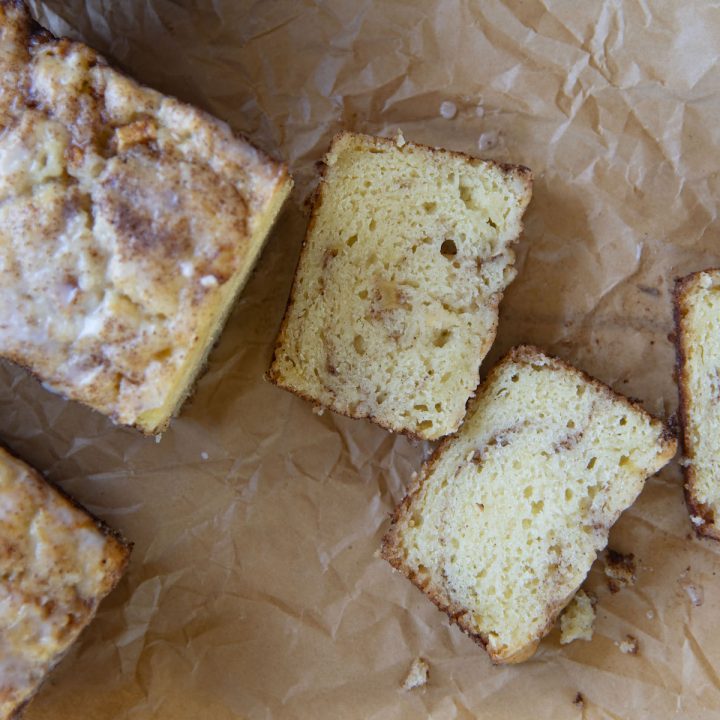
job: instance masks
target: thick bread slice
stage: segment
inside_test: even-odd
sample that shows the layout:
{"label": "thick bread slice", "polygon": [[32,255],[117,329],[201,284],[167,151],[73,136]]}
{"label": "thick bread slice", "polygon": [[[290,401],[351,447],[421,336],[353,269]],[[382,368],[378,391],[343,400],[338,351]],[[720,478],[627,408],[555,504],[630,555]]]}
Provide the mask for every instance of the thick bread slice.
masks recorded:
{"label": "thick bread slice", "polygon": [[514,348],[491,372],[478,393],[459,432],[442,443],[423,468],[421,474],[395,512],[393,523],[383,542],[382,555],[429,596],[431,600],[476,641],[485,646],[494,663],[517,662],[528,658],[585,578],[597,552],[607,544],[609,528],[640,493],[646,478],[667,463],[676,452],[676,441],[666,426],[603,384],[533,347]]}
{"label": "thick bread slice", "polygon": [[94,617],[100,601],[118,582],[129,559],[130,547],[121,537],[45,481],[36,471],[0,447],[0,720],[16,717],[33,696],[47,675]]}
{"label": "thick bread slice", "polygon": [[268,376],[274,383],[333,411],[357,418],[368,417],[387,429],[433,440],[458,429],[467,403],[479,381],[479,366],[495,338],[499,303],[505,288],[515,276],[513,245],[521,231],[521,218],[531,196],[531,172],[525,167],[498,164],[439,149],[358,134],[342,133],[335,138],[325,160],[325,173],[315,197],[312,216]]}
{"label": "thick bread slice", "polygon": [[285,168],[233,133],[226,125],[189,106],[141,86],[111,68],[95,51],[80,43],[55,38],[35,25],[21,2],[0,0],[0,355],[28,368],[49,388],[88,405],[118,421],[151,433],[162,431],[183,402],[258,255],[272,223],[292,185]]}
{"label": "thick bread slice", "polygon": [[684,460],[682,464],[685,477],[685,493],[692,523],[698,534],[720,540],[720,392],[720,269],[709,269],[689,275],[677,281],[675,291],[676,348],[678,365],[679,413]]}

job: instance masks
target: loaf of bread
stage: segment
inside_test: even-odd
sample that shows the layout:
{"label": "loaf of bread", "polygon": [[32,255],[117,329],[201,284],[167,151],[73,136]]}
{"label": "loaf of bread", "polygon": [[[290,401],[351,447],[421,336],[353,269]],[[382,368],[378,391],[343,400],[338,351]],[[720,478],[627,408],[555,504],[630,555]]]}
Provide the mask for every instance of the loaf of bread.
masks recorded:
{"label": "loaf of bread", "polygon": [[123,539],[50,485],[32,468],[0,448],[0,719],[14,718],[33,696],[46,676],[93,618],[101,600],[118,582],[128,561],[130,548]]}
{"label": "loaf of bread", "polygon": [[368,417],[388,429],[432,440],[456,430],[464,417],[466,404],[479,382],[479,366],[494,340],[502,292],[515,276],[513,245],[521,231],[521,219],[531,195],[531,173],[526,167],[501,165],[452,152],[392,140],[344,132],[336,137],[325,159],[326,169],[315,197],[311,220],[268,376],[271,381],[323,407],[356,418]]}
{"label": "loaf of bread", "polygon": [[55,38],[35,25],[21,2],[0,0],[0,355],[28,368],[49,388],[87,404],[123,424],[134,425],[148,433],[160,432],[184,400],[257,256],[291,184],[285,167],[265,156],[245,140],[234,136],[226,125],[189,106],[141,86],[109,67],[97,53],[80,43]]}
{"label": "loaf of bread", "polygon": [[678,362],[679,414],[684,459],[682,463],[685,479],[685,492],[692,523],[698,534],[720,540],[720,269],[709,269],[692,274],[677,281],[675,290],[676,345]]}
{"label": "loaf of bread", "polygon": [[479,390],[460,431],[440,444],[395,512],[393,522],[383,541],[382,556],[427,594],[431,600],[476,641],[485,646],[494,663],[517,662],[528,658],[582,583],[598,551],[606,545],[610,527],[639,494],[646,478],[667,463],[675,453],[676,441],[665,425],[600,382],[532,347],[518,347],[497,365]]}

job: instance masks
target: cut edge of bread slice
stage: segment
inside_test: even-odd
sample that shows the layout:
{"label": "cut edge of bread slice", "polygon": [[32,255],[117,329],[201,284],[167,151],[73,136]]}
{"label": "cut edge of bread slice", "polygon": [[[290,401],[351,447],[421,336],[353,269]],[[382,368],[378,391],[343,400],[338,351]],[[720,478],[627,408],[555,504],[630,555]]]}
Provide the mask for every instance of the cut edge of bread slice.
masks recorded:
{"label": "cut edge of bread slice", "polygon": [[279,172],[273,192],[264,210],[257,218],[256,226],[248,241],[249,249],[249,258],[245,271],[239,274],[229,283],[225,293],[224,303],[207,338],[201,342],[197,342],[182,371],[182,380],[177,383],[177,392],[168,396],[164,405],[140,416],[132,426],[149,436],[160,434],[167,429],[172,419],[177,416],[184,404],[194,393],[198,382],[206,370],[209,356],[221,337],[231,313],[235,307],[245,286],[251,277],[264,248],[269,239],[273,227],[293,187],[293,181],[285,165],[262,153],[266,158],[268,163],[275,163]]}
{"label": "cut edge of bread slice", "polygon": [[673,309],[675,329],[676,370],[679,402],[678,409],[679,436],[681,445],[682,460],[680,464],[684,478],[684,494],[692,526],[697,535],[720,541],[720,526],[712,508],[699,500],[696,490],[698,478],[694,462],[695,453],[690,434],[690,394],[688,372],[688,351],[691,340],[683,321],[688,295],[698,284],[704,275],[714,275],[720,283],[720,268],[712,267],[691,273],[676,280],[673,295]]}
{"label": "cut edge of bread slice", "polygon": [[[432,475],[441,459],[462,433],[462,426],[459,431],[444,438],[431,455],[423,464],[420,473],[414,473],[405,496],[390,515],[390,526],[381,543],[380,556],[408,579],[442,611],[447,615],[451,623],[455,624],[475,642],[485,649],[494,664],[513,664],[526,661],[535,653],[542,638],[549,633],[563,610],[576,594],[582,582],[568,592],[565,598],[546,608],[544,625],[525,645],[508,654],[498,654],[494,652],[486,635],[477,632],[468,619],[469,613],[468,608],[451,600],[441,584],[424,581],[404,562],[403,553],[404,545],[399,525],[410,514],[413,502],[422,489],[425,479]],[[671,428],[661,420],[653,416],[638,402],[618,393],[606,384],[555,356],[551,355],[532,345],[520,345],[513,348],[491,369],[468,408],[468,416],[474,411],[474,404],[480,400],[480,391],[495,381],[507,362],[519,360],[529,362],[539,357],[552,362],[557,368],[570,373],[599,390],[609,401],[622,403],[634,412],[640,413],[658,432],[660,451],[657,456],[657,468],[639,482],[638,495],[649,476],[657,472],[673,458],[677,451],[677,439]]]}
{"label": "cut edge of bread slice", "polygon": [[[453,429],[440,435],[399,426],[386,421],[372,412],[358,409],[351,411],[325,403],[310,395],[285,378],[277,365],[278,355],[287,341],[287,332],[301,279],[300,272],[308,253],[308,242],[323,204],[328,165],[325,161],[334,151],[339,142],[347,137],[358,136],[377,145],[392,148],[408,144],[437,156],[453,157],[469,162],[481,162],[500,169],[522,187],[522,208],[518,230],[513,240],[508,243],[506,251],[512,255],[514,268],[514,247],[522,235],[524,228],[523,215],[531,200],[533,184],[533,174],[529,168],[520,164],[503,163],[492,160],[478,158],[467,153],[445,149],[415,142],[407,143],[400,132],[396,139],[343,130],[334,135],[323,161],[318,163],[319,181],[309,201],[310,217],[294,272],[290,293],[280,325],[265,379],[278,387],[288,391],[322,410],[329,410],[339,415],[355,419],[366,419],[391,432],[402,434],[413,440],[439,440],[457,430],[462,423],[463,415]],[[494,319],[478,358],[475,382],[480,383],[480,368],[496,337],[499,322],[498,311],[504,293],[503,289],[491,298]],[[473,396],[471,394],[465,405],[465,415]]]}

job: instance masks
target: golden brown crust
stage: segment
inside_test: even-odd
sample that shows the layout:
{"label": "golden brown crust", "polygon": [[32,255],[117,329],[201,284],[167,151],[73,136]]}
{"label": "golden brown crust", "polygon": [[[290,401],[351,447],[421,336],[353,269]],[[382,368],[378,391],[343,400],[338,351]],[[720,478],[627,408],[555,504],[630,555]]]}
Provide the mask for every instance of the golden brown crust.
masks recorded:
{"label": "golden brown crust", "polygon": [[3,519],[0,529],[0,567],[3,580],[0,584],[0,631],[4,639],[0,656],[0,717],[16,716],[33,696],[48,673],[59,662],[82,631],[92,620],[101,601],[117,584],[128,563],[131,547],[120,534],[92,515],[60,489],[44,479],[42,475],[0,446],[0,491]]}
{"label": "golden brown crust", "polygon": [[[688,390],[687,351],[688,340],[682,320],[683,304],[687,292],[704,272],[720,272],[720,268],[708,268],[690,274],[676,280],[673,295],[673,314],[675,327],[674,340],[676,355],[676,370],[679,401],[678,410],[679,435],[682,457],[692,461],[693,455],[689,438],[688,408],[689,404]],[[720,541],[720,529],[717,525],[713,510],[698,500],[695,494],[696,477],[694,465],[683,462],[681,466],[684,479],[684,495],[690,516],[701,519],[701,524],[691,523],[698,536]]]}
{"label": "golden brown crust", "polygon": [[[325,180],[328,165],[325,161],[318,163],[319,173],[319,182],[312,195],[310,215],[294,274],[290,292],[273,350],[268,369],[265,374],[265,379],[283,389],[318,407],[352,419],[366,419],[391,432],[401,434],[413,440],[434,440],[425,433],[414,431],[407,427],[397,426],[387,422],[368,411],[348,410],[321,401],[304,392],[290,382],[284,380],[277,368],[277,358],[286,342],[287,328],[296,299],[296,294],[300,280],[299,273],[308,252],[308,241],[317,220],[318,214],[324,202]],[[533,176],[531,170],[525,166],[501,163],[491,160],[483,160],[462,152],[443,149],[413,142],[413,146],[421,148],[437,156],[455,157],[476,165],[480,163],[493,165],[513,175],[525,185],[528,202],[532,192]],[[478,363],[478,369],[496,337],[499,319],[496,312]],[[362,135],[364,139],[377,145],[392,149],[397,147],[396,140],[376,136]],[[331,140],[329,153],[344,136],[351,136],[355,133],[344,130],[335,134]],[[494,294],[490,301],[494,309],[498,308],[502,300],[503,292]],[[522,234],[524,225],[521,219],[516,242]]]}
{"label": "golden brown crust", "polygon": [[22,2],[0,3],[1,52],[0,57],[0,139],[3,161],[0,169],[0,238],[2,303],[21,310],[0,320],[0,353],[32,371],[50,388],[149,434],[162,430],[190,390],[261,248],[270,226],[292,184],[285,168],[215,119],[187,105],[135,83],[110,67],[102,57],[83,44],[53,37],[34,24]]}
{"label": "golden brown crust", "polygon": [[[415,499],[419,495],[426,478],[431,475],[445,453],[457,440],[459,433],[455,432],[442,440],[428,459],[424,462],[420,473],[411,483],[404,497],[391,514],[391,526],[382,539],[380,555],[428,596],[430,600],[477,643],[486,649],[495,664],[522,662],[532,656],[543,636],[549,632],[561,611],[573,596],[574,591],[566,598],[560,600],[547,609],[547,624],[527,646],[509,656],[501,656],[493,653],[488,644],[487,638],[477,634],[466,619],[469,611],[451,602],[441,587],[431,585],[428,578],[419,578],[404,562],[399,530]],[[612,388],[559,358],[547,354],[535,346],[521,345],[513,348],[494,366],[480,387],[491,386],[502,371],[505,363],[509,361],[532,363],[540,354],[544,359],[550,359],[560,368],[578,376],[596,388],[614,402],[621,402],[647,418],[659,430],[658,441],[664,449],[667,462],[676,453],[676,441],[674,433],[665,423],[651,415],[639,404],[616,392]],[[475,396],[468,404],[468,412],[472,412],[472,403],[477,402],[481,394],[477,390]]]}

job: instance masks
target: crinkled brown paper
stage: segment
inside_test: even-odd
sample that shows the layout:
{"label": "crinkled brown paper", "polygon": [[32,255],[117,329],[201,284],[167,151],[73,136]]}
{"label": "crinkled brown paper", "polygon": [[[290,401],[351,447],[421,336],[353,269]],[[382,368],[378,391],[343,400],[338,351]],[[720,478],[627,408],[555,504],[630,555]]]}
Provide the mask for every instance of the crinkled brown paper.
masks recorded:
{"label": "crinkled brown paper", "polygon": [[[32,2],[33,13],[54,32],[84,39],[143,82],[203,106],[290,163],[298,185],[192,399],[158,444],[48,393],[19,369],[0,366],[1,439],[137,544],[128,574],[27,712],[28,719],[263,718],[549,718],[720,718],[720,545],[691,538],[676,462],[653,480],[611,533],[611,546],[639,557],[637,585],[611,596],[597,563],[588,583],[600,596],[594,640],[560,647],[557,629],[522,666],[497,668],[406,580],[374,556],[391,510],[427,449],[364,422],[313,413],[310,405],[263,381],[306,223],[299,206],[312,185],[314,165],[340,127],[388,135],[400,127],[413,140],[527,165],[535,170],[535,189],[519,251],[519,275],[503,301],[499,335],[485,368],[518,341],[535,343],[576,364],[663,415],[675,412],[670,290],[675,276],[720,263],[717,215],[720,157],[720,10],[705,2],[525,2],[297,1],[167,0]],[[406,693],[400,686],[412,661],[420,655],[431,665],[429,686]],[[617,645],[629,633],[639,640],[639,655],[622,654]],[[444,100],[458,107],[454,119],[440,116]],[[692,605],[690,585],[703,593],[703,605]]]}

